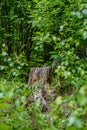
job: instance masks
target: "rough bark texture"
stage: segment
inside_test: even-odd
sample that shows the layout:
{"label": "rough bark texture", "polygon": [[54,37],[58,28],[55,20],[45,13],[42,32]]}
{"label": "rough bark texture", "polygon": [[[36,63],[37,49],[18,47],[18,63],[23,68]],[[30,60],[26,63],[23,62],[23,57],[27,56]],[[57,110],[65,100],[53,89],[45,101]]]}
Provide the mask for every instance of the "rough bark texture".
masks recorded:
{"label": "rough bark texture", "polygon": [[34,84],[36,82],[40,83],[41,86],[43,86],[47,84],[47,83],[51,83],[52,78],[51,80],[52,74],[52,69],[49,65],[49,67],[39,67],[31,68],[29,76],[28,85],[30,86]]}
{"label": "rough bark texture", "polygon": [[41,87],[40,88],[35,90],[32,96],[31,94],[28,98],[28,104],[31,103],[36,100],[39,100],[42,107],[42,112],[44,112],[48,111],[48,107],[47,98],[48,97],[47,86],[46,88],[47,84],[51,84],[52,78],[52,67],[48,66],[49,67],[39,67],[31,68],[29,76],[28,85],[31,86],[35,83],[38,82],[38,83]]}

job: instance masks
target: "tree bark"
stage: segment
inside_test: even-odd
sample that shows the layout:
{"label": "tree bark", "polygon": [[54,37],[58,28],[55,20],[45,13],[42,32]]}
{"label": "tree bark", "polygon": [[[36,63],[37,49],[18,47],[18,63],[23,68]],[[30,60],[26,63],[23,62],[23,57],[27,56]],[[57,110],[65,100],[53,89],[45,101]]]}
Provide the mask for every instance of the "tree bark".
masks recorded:
{"label": "tree bark", "polygon": [[51,83],[52,79],[52,67],[50,66],[46,67],[39,67],[31,68],[29,76],[28,85],[30,86],[34,84],[36,82],[38,82],[42,87],[48,83],[49,85]]}

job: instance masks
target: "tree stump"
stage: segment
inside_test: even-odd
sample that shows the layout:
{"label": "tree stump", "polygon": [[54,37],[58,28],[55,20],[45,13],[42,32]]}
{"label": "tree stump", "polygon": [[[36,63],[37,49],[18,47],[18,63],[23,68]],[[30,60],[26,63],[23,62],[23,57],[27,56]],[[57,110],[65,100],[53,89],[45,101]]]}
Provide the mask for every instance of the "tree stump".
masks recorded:
{"label": "tree stump", "polygon": [[47,83],[50,84],[52,80],[52,67],[50,66],[46,67],[39,67],[31,68],[29,76],[28,85],[30,86],[34,84],[36,82],[37,82],[42,86],[46,85]]}
{"label": "tree stump", "polygon": [[34,91],[34,94],[28,97],[28,104],[32,98],[32,101],[39,100],[42,107],[42,112],[46,112],[48,110],[47,97],[47,92],[46,88],[47,84],[51,84],[52,80],[52,67],[50,66],[46,67],[39,67],[31,68],[28,81],[28,85],[31,86],[35,83],[38,82],[38,83],[41,87],[38,89]]}

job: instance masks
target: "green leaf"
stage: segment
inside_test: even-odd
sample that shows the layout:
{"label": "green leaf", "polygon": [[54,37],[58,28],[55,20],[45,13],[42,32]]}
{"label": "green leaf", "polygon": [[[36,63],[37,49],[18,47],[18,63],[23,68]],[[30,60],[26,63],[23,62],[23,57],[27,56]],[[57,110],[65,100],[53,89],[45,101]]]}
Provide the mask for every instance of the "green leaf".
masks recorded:
{"label": "green leaf", "polygon": [[2,65],[0,65],[0,70],[4,70],[5,67]]}
{"label": "green leaf", "polygon": [[0,109],[6,109],[8,105],[5,103],[0,103]]}
{"label": "green leaf", "polygon": [[84,41],[87,37],[87,31],[85,31],[84,30],[83,35]]}
{"label": "green leaf", "polygon": [[60,96],[56,98],[55,102],[57,106],[61,104],[62,102],[62,97]]}
{"label": "green leaf", "polygon": [[0,93],[0,98],[3,98],[4,94],[3,96],[3,93]]}
{"label": "green leaf", "polygon": [[0,130],[12,130],[12,128],[10,126],[3,123],[1,123],[0,126]]}

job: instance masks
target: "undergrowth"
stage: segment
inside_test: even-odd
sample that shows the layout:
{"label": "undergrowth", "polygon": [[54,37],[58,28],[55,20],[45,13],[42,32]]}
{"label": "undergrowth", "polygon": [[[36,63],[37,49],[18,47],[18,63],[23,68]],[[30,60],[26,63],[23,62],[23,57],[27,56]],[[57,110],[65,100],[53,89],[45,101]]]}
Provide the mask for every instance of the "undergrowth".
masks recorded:
{"label": "undergrowth", "polygon": [[86,88],[87,86],[83,86],[79,91],[75,99],[75,95],[74,94],[68,95],[67,94],[64,96],[58,95],[56,99],[50,103],[50,108],[51,108],[49,112],[43,113],[41,111],[41,105],[39,101],[36,101],[30,104],[29,103],[27,107],[25,107],[26,101],[27,103],[27,98],[31,93],[33,91],[29,86],[22,82],[14,80],[10,81],[7,80],[3,78],[1,78],[0,81],[0,130],[86,130],[87,126],[87,100],[86,95],[87,97],[87,90]]}

